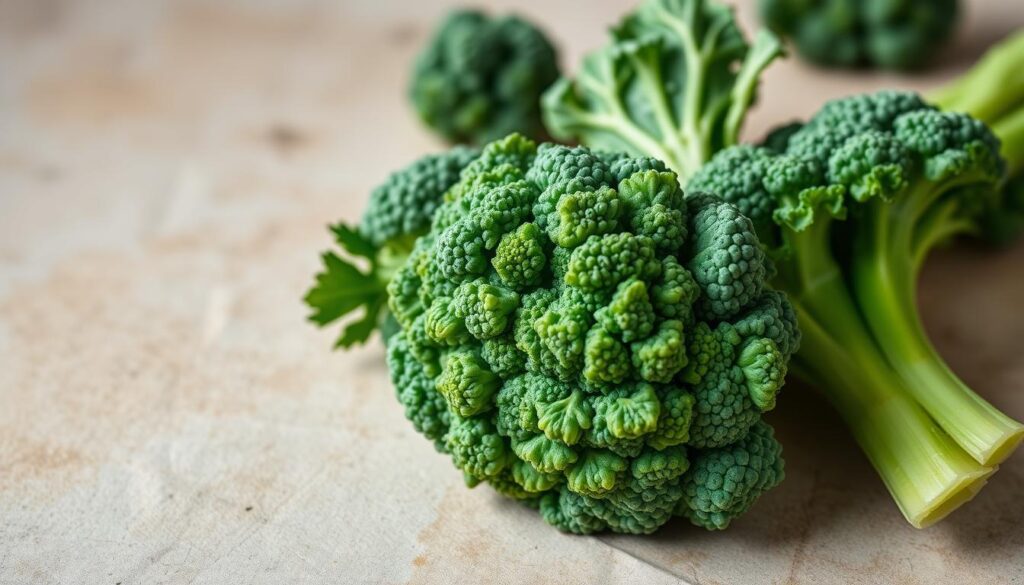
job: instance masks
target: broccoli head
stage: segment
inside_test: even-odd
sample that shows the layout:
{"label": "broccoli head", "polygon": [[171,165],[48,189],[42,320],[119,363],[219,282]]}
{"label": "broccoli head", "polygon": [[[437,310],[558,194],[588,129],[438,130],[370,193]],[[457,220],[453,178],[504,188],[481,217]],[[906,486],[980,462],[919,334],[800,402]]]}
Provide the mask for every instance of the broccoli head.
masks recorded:
{"label": "broccoli head", "polygon": [[754,100],[760,72],[783,52],[780,40],[764,29],[749,47],[733,16],[732,8],[712,0],[646,0],[613,29],[611,43],[586,57],[575,81],[563,77],[544,94],[543,116],[550,132],[559,139],[574,139],[591,148],[651,157],[663,162],[685,180],[716,151],[737,143],[745,113]]}
{"label": "broccoli head", "polygon": [[[987,236],[991,216],[1017,212],[999,190],[1007,163],[1000,155],[1000,138],[1019,144],[1024,125],[996,126],[998,137],[984,123],[963,113],[940,111],[913,93],[886,91],[831,101],[806,123],[773,134],[765,146],[738,146],[721,151],[692,178],[687,187],[692,191],[709,190],[748,213],[777,269],[771,284],[791,295],[805,341],[794,357],[794,370],[823,391],[837,406],[911,524],[921,527],[937,521],[974,495],[999,463],[1015,449],[1024,435],[1024,428],[981,398],[957,378],[929,342],[916,309],[916,277],[929,251],[957,234]],[[758,372],[769,373],[774,366],[770,354],[764,353],[753,361],[740,359]]]}
{"label": "broccoli head", "polygon": [[457,10],[448,15],[415,63],[409,97],[421,119],[444,138],[453,143],[482,144],[516,131],[539,139],[545,134],[540,117],[540,95],[559,76],[555,50],[545,35],[532,24],[516,16],[490,18],[481,12],[470,10]]}
{"label": "broccoli head", "polygon": [[487,483],[503,494],[539,507],[545,520],[566,531],[651,533],[676,513],[708,529],[721,529],[782,479],[781,449],[761,415],[773,407],[799,339],[795,314],[784,296],[764,286],[770,270],[751,223],[730,203],[704,196],[684,197],[675,174],[656,161],[532,141],[514,134],[485,146],[438,211],[433,226],[391,280],[389,305],[401,329],[389,342],[388,361],[398,396],[415,428],[451,457],[470,485]]}
{"label": "broccoli head", "polygon": [[330,324],[362,308],[363,314],[347,325],[337,341],[338,348],[364,342],[375,329],[390,321],[386,311],[387,293],[385,289],[395,268],[409,256],[416,240],[429,229],[435,211],[442,204],[444,194],[458,181],[461,172],[480,152],[464,147],[455,147],[445,153],[425,156],[389,176],[386,181],[371,192],[369,203],[360,223],[355,229],[340,222],[330,228],[346,257],[331,251],[322,253],[323,269],[303,300],[314,310],[309,319],[321,327]]}
{"label": "broccoli head", "polygon": [[950,37],[959,13],[957,0],[760,0],[759,9],[765,24],[782,36],[791,38],[799,53],[809,60],[823,65],[848,67],[868,65],[888,69],[904,70],[919,67],[931,59],[939,46]]}

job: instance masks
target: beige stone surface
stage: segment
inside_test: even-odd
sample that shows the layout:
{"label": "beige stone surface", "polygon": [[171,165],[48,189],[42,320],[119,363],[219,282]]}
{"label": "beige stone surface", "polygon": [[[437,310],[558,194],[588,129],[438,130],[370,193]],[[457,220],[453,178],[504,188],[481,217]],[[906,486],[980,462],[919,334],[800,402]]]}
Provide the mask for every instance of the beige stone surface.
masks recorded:
{"label": "beige stone surface", "polygon": [[[389,387],[379,342],[346,354],[329,352],[333,334],[308,327],[300,299],[318,265],[317,252],[330,244],[325,223],[358,217],[369,189],[390,170],[441,146],[418,125],[403,100],[409,60],[444,7],[440,3],[387,0],[209,2],[0,0],[0,584],[313,583],[1024,583],[1024,454],[1014,455],[975,501],[935,528],[920,532],[906,525],[837,419],[810,390],[791,385],[771,417],[786,448],[788,480],[728,531],[711,535],[677,522],[653,537],[567,537],[547,527],[535,513],[501,499],[485,488],[466,490],[451,465],[407,425]],[[969,248],[943,253],[928,266],[921,293],[928,324],[952,365],[980,392],[1018,419],[1024,418],[1024,363],[1019,356],[1024,323],[1024,243],[998,254]],[[748,130],[755,137],[771,125],[814,110],[827,97],[886,86],[929,89],[970,63],[988,43],[1024,23],[1018,0],[976,0],[955,47],[943,52],[941,69],[921,77],[818,72],[792,60],[772,67]],[[519,9],[546,22],[569,64],[601,42],[604,30],[630,2],[507,1],[485,4]],[[752,23],[750,4],[742,4],[743,22]]]}

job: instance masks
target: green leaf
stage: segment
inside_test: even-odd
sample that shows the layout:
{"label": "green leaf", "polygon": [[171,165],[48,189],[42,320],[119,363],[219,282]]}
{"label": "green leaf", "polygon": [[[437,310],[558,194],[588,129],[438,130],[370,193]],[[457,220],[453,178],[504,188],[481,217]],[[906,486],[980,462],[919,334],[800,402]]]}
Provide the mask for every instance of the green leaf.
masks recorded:
{"label": "green leaf", "polygon": [[356,343],[364,342],[378,325],[380,313],[386,301],[386,291],[385,284],[371,274],[363,273],[356,267],[333,252],[324,252],[322,256],[324,270],[316,275],[314,285],[304,297],[304,301],[313,311],[309,316],[310,320],[320,326],[325,326],[362,307],[366,308],[363,317],[347,325],[336,343],[336,347],[349,347]]}
{"label": "green leaf", "polygon": [[335,343],[334,348],[348,348],[357,343],[364,343],[378,326],[380,312],[384,304],[383,298],[367,305],[365,313],[362,318],[347,325],[343,330],[342,334]]}
{"label": "green leaf", "polygon": [[333,233],[338,244],[347,252],[352,255],[366,258],[372,262],[375,258],[378,251],[377,247],[358,232],[350,227],[342,223],[339,223],[330,227],[331,232]]}

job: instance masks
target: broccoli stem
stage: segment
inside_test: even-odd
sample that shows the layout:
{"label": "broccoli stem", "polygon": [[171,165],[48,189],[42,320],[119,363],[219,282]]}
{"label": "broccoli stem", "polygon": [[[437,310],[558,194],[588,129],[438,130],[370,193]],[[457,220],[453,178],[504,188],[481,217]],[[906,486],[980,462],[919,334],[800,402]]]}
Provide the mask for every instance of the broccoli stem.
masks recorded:
{"label": "broccoli stem", "polygon": [[1008,176],[1014,176],[1024,170],[1024,77],[1021,73],[1021,63],[1024,58],[1024,32],[1019,32],[1002,41],[987,52],[983,59],[966,73],[931,96],[933,101],[944,110],[967,113],[984,122],[991,128],[1002,143],[1002,153],[1008,164]]}
{"label": "broccoli stem", "polygon": [[914,252],[914,232],[918,222],[938,193],[945,192],[954,185],[946,184],[942,188],[930,187],[930,192],[911,192],[892,202],[874,201],[869,204],[855,243],[852,273],[853,288],[860,310],[887,360],[903,381],[909,393],[956,443],[982,465],[996,465],[1012,453],[1024,437],[1024,426],[1005,415],[974,392],[953,373],[928,339],[916,308],[916,263],[921,257]]}
{"label": "broccoli stem", "polygon": [[731,104],[726,115],[724,142],[725,146],[730,146],[738,143],[741,127],[746,113],[754,99],[760,75],[767,66],[776,58],[783,54],[783,45],[777,36],[767,30],[763,29],[758,31],[757,35],[741,67],[732,90]]}
{"label": "broccoli stem", "polygon": [[[831,252],[830,242],[833,220],[820,216],[802,230],[785,229],[786,249],[801,251],[779,259],[775,284],[789,291],[803,335],[800,349],[794,358],[793,371],[806,381],[822,389],[847,424],[909,522],[916,527],[923,528],[939,520],[973,497],[981,488],[994,469],[976,461],[928,415],[899,372],[892,367],[861,314],[843,274]],[[842,332],[839,338],[828,332]]]}
{"label": "broccoli stem", "polygon": [[[699,16],[698,3],[694,2],[685,7],[687,13],[683,17],[678,17],[665,9],[660,3],[653,4],[663,21],[679,38],[684,49],[688,79],[684,89],[683,104],[681,111],[681,128],[683,136],[707,138],[706,133],[702,132],[698,121],[704,90],[705,57],[694,36],[693,30]],[[680,179],[684,181],[709,157],[705,144],[691,144],[690,151],[684,159],[664,161],[680,175]],[[714,39],[714,35],[708,34],[709,39]]]}
{"label": "broccoli stem", "polygon": [[1024,168],[1024,103],[1022,103],[1016,111],[1001,118],[993,127],[994,133],[1001,141],[1001,153],[1007,163],[1007,175],[1011,177],[1018,175]]}
{"label": "broccoli stem", "polygon": [[[907,520],[916,527],[923,528],[935,523],[972,498],[983,486],[994,469],[979,464],[970,457],[934,422],[914,400],[870,339],[870,335],[860,325],[854,330],[836,329],[831,321],[857,322],[856,308],[843,297],[828,299],[832,306],[830,318],[824,326],[799,303],[794,304],[803,335],[800,350],[794,358],[794,371],[807,381],[827,390],[825,394],[844,420]],[[826,330],[843,330],[842,339],[833,338]]]}
{"label": "broccoli stem", "polygon": [[701,136],[696,132],[679,133],[666,93],[663,91],[664,84],[657,59],[647,64],[634,56],[634,65],[651,105],[661,141],[665,145],[667,160],[673,168],[684,169],[687,175],[692,174],[707,158],[704,146],[693,140],[688,144],[684,144],[683,136]]}
{"label": "broccoli stem", "polygon": [[1024,107],[1024,75],[1020,75],[1021,56],[1024,55],[1024,33],[1017,33],[988,51],[981,61],[972,67],[970,71],[937,92],[932,97],[933,101],[946,111],[965,112],[991,126],[1008,112]]}

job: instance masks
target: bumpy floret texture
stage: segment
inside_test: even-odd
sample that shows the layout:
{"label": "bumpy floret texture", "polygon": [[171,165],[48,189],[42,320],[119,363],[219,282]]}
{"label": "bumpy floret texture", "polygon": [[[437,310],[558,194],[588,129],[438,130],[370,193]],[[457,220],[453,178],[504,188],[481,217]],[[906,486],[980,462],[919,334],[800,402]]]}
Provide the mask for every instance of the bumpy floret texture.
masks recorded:
{"label": "bumpy floret texture", "polygon": [[[759,494],[775,485],[781,474],[741,486],[687,478],[704,453],[751,452],[757,444],[764,462],[730,461],[722,465],[781,468],[780,448],[771,441],[748,439],[782,387],[788,361],[800,342],[794,315],[784,296],[763,287],[769,268],[750,222],[733,205],[708,197],[684,198],[676,177],[657,161],[591,152],[584,148],[536,144],[516,134],[488,145],[452,189],[431,234],[421,239],[391,288],[393,312],[401,326],[388,352],[395,383],[409,386],[398,393],[416,427],[452,457],[470,485],[486,482],[504,495],[538,506],[544,519],[563,530],[580,533],[608,530],[635,533],[652,532],[677,513],[709,527],[745,510]],[[702,486],[702,495],[724,504],[710,512],[701,498],[684,501],[686,481]]]}
{"label": "bumpy floret texture", "polygon": [[[773,148],[735,147],[719,152],[687,186],[692,191],[712,191],[722,199],[750,209],[751,192],[765,206],[756,214],[758,234],[762,242],[779,242],[778,225],[804,231],[818,216],[844,218],[856,204],[874,200],[889,201],[917,191],[914,200],[930,204],[928,185],[978,179],[997,180],[1003,171],[998,141],[985,125],[964,114],[938,111],[913,92],[885,91],[829,101],[808,123],[788,128],[784,136],[773,137]],[[964,192],[955,193],[962,203],[961,217],[984,214],[994,203],[985,200],[985,194]]]}
{"label": "bumpy floret texture", "polygon": [[410,92],[412,103],[425,123],[453,143],[482,144],[514,131],[540,138],[544,131],[540,119],[540,95],[558,76],[556,52],[546,36],[532,24],[516,16],[489,17],[475,10],[458,10],[449,14],[415,64]]}
{"label": "bumpy floret texture", "polygon": [[819,64],[846,67],[866,65],[889,69],[910,69],[918,67],[929,61],[942,43],[949,37],[958,17],[958,1],[952,0],[760,0],[760,12],[766,24],[778,33],[791,38],[799,52],[806,58]]}
{"label": "bumpy floret texture", "polygon": [[709,529],[725,529],[732,519],[747,510],[765,489],[782,481],[784,473],[780,458],[779,445],[774,439],[772,428],[762,421],[756,424],[744,438],[734,444],[719,448],[702,451],[693,459],[690,473],[685,476],[682,486],[683,496],[679,511],[696,524]]}
{"label": "bumpy floret texture", "polygon": [[392,241],[425,233],[430,226],[434,213],[441,204],[446,191],[459,180],[460,173],[480,152],[464,147],[456,147],[444,153],[426,156],[389,176],[385,182],[373,190],[359,227],[360,233],[379,248]]}
{"label": "bumpy floret texture", "polygon": [[770,195],[763,184],[769,154],[764,148],[751,145],[742,145],[728,149],[701,167],[691,180],[691,185],[699,185],[699,189],[711,193],[734,204],[740,212],[754,223],[756,228],[768,224],[772,221],[771,214],[775,206]]}

